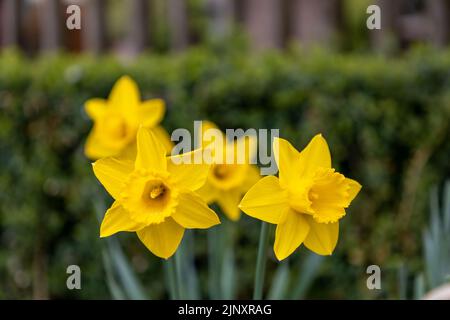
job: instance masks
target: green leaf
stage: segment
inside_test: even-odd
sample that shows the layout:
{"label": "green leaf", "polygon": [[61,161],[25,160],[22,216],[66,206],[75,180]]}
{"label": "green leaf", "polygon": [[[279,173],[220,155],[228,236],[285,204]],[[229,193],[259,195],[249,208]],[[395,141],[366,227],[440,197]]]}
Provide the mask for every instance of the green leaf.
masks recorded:
{"label": "green leaf", "polygon": [[294,299],[303,299],[307,292],[307,291],[313,282],[317,275],[320,269],[320,267],[324,260],[324,257],[317,255],[313,253],[309,253],[306,258],[301,264],[298,277],[294,283],[296,284],[292,292],[291,297]]}
{"label": "green leaf", "polygon": [[[144,300],[146,297],[141,285],[130,264],[123,252],[117,237],[109,237],[103,240],[106,242],[106,249],[103,249],[103,258],[105,270],[109,273],[108,280],[108,284],[111,294],[114,298],[123,299]],[[101,222],[104,212],[106,212],[106,207],[102,200],[102,197],[97,197],[94,203],[95,210],[98,220]]]}
{"label": "green leaf", "polygon": [[271,287],[268,294],[268,299],[273,300],[278,300],[285,299],[288,290],[290,277],[290,272],[288,263],[284,262],[279,265],[273,278]]}

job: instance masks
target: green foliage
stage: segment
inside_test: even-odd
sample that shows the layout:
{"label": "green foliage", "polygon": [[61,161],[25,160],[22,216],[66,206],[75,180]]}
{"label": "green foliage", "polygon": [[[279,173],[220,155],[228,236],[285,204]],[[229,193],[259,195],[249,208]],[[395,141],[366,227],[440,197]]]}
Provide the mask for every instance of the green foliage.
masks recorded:
{"label": "green foliage", "polygon": [[[107,271],[103,266],[105,243],[98,236],[98,224],[93,203],[99,199],[109,199],[92,174],[89,161],[83,156],[83,144],[92,125],[83,110],[83,104],[89,97],[106,97],[116,79],[124,73],[131,75],[139,84],[144,98],[161,97],[166,100],[168,109],[164,124],[169,131],[181,127],[192,128],[192,120],[210,119],[224,128],[276,128],[298,148],[303,148],[314,134],[322,132],[329,142],[335,168],[361,183],[364,187],[341,224],[341,235],[336,253],[326,259],[308,297],[335,298],[365,298],[373,296],[365,286],[365,266],[375,263],[388,270],[395,269],[400,261],[407,261],[413,270],[420,269],[421,230],[424,225],[429,186],[443,181],[450,173],[449,115],[450,109],[450,52],[440,53],[424,49],[393,59],[370,56],[340,55],[318,52],[307,54],[295,52],[288,53],[246,54],[231,47],[220,53],[204,49],[194,49],[176,56],[143,56],[130,63],[122,64],[112,57],[57,55],[30,60],[13,52],[2,52],[0,59],[0,298],[28,298],[46,295],[47,289],[51,298],[108,298]],[[236,288],[228,289],[239,298],[251,297],[259,224],[244,216],[235,229]],[[150,254],[132,233],[117,235],[133,268],[144,285],[145,295],[154,298],[168,297],[164,287],[161,261]],[[207,283],[206,232],[195,232],[196,246],[189,250],[196,253],[195,265],[197,269],[201,296],[206,297]],[[69,291],[66,287],[66,266],[78,264],[82,271],[82,291]],[[271,291],[271,296],[281,296],[285,290],[285,269],[278,270],[273,255],[267,269],[268,280],[275,275],[279,285]],[[290,266],[300,265],[297,260],[306,259],[304,247],[291,258]],[[395,275],[381,296],[396,296],[388,289],[396,284]],[[291,284],[297,296],[304,296],[304,289]],[[296,275],[300,269],[290,268],[290,273]]]}
{"label": "green foliage", "polygon": [[431,289],[450,281],[450,181],[447,181],[442,193],[442,200],[440,204],[437,188],[433,188],[430,198],[430,216],[429,227],[424,231],[423,239],[426,273],[426,277],[428,288]]}
{"label": "green foliage", "polygon": [[422,234],[422,244],[423,270],[413,275],[409,274],[406,264],[402,264],[398,270],[398,279],[399,295],[401,299],[413,298],[416,299],[421,299],[425,296],[426,292],[438,287],[450,281],[450,185],[450,181],[446,180],[440,197],[437,185],[432,187],[429,198],[429,215],[428,223]]}

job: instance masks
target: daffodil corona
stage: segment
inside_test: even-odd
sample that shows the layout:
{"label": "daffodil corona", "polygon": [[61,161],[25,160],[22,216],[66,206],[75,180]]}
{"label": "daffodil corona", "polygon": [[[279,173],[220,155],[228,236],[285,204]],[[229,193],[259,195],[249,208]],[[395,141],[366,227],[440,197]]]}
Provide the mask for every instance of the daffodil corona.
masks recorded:
{"label": "daffodil corona", "polygon": [[[100,237],[106,237],[121,231],[136,232],[139,238],[151,252],[160,257],[166,259],[174,254],[183,236],[185,228],[207,228],[220,223],[217,216],[195,192],[204,184],[208,176],[210,165],[206,164],[184,164],[188,161],[173,161],[172,157],[166,157],[166,150],[151,131],[141,127],[137,134],[137,155],[135,161],[106,158],[96,161],[93,165],[95,175],[115,200],[112,206],[106,213],[100,228]],[[196,152],[203,152],[199,149],[190,153],[179,155],[175,157],[194,157]]]}
{"label": "daffodil corona", "polygon": [[331,158],[328,146],[324,138],[320,134],[315,136],[303,151],[299,153],[287,140],[276,138],[273,144],[276,161],[279,169],[279,177],[269,176],[265,177],[259,181],[246,193],[239,206],[245,213],[255,218],[277,225],[274,246],[274,251],[278,260],[283,260],[295,251],[302,243],[311,250],[320,255],[331,255],[337,243],[339,230],[339,220],[346,214],[345,210],[361,189],[361,184],[336,172],[331,166]]}
{"label": "daffodil corona", "polygon": [[85,147],[85,153],[88,158],[93,159],[99,159],[104,157],[117,156],[126,156],[132,159],[135,157],[135,142],[137,130],[141,125],[147,128],[151,128],[154,134],[156,134],[163,143],[168,152],[171,150],[171,141],[166,131],[159,125],[165,113],[165,106],[163,100],[159,99],[153,99],[141,102],[139,90],[136,83],[129,76],[122,76],[115,84],[111,92],[108,100],[96,98],[88,100],[85,104],[85,111],[94,122],[93,128],[87,139]]}
{"label": "daffodil corona", "polygon": [[[240,218],[240,212],[238,205],[243,195],[260,177],[259,173],[256,167],[250,164],[250,160],[255,154],[257,145],[255,139],[247,137],[242,137],[234,141],[228,141],[222,133],[219,131],[220,137],[214,137],[221,140],[218,146],[222,146],[222,150],[216,150],[212,147],[212,166],[207,181],[203,187],[199,189],[199,194],[210,204],[216,202],[229,219],[235,221]],[[209,129],[218,129],[212,122],[204,121],[202,128],[203,137],[201,137],[203,146],[211,146],[211,143],[216,143],[219,141],[206,141],[205,135]],[[230,163],[226,161],[226,156],[232,154],[234,159]],[[243,149],[245,154],[240,156],[239,154]],[[238,157],[241,157],[242,163],[238,162]]]}

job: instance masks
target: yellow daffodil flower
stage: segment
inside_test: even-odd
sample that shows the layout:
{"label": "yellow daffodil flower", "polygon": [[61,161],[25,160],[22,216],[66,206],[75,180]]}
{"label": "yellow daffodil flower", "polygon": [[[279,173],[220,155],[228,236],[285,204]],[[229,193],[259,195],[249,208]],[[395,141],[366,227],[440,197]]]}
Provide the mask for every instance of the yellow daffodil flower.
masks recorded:
{"label": "yellow daffodil flower", "polygon": [[[136,232],[139,238],[149,250],[159,257],[167,259],[175,253],[183,236],[185,228],[207,228],[220,223],[217,216],[195,192],[205,183],[211,166],[207,164],[187,164],[174,161],[172,157],[166,157],[166,151],[164,147],[150,130],[141,127],[137,134],[137,155],[135,161],[106,158],[98,160],[93,164],[93,169],[96,176],[116,202],[107,210],[100,229],[100,237],[106,237],[121,231]],[[196,152],[203,152],[199,149],[192,152],[173,157],[189,157],[191,162]]]}
{"label": "yellow daffodil flower", "polygon": [[331,158],[328,146],[325,139],[320,134],[315,136],[303,151],[299,153],[287,140],[276,138],[273,144],[275,157],[279,170],[279,178],[272,176],[265,177],[258,182],[246,193],[239,206],[245,213],[255,218],[277,225],[274,246],[274,251],[278,260],[283,260],[291,254],[303,243],[310,250],[320,255],[331,255],[337,243],[339,230],[339,220],[346,214],[345,210],[361,189],[361,185],[337,172],[331,167]]}
{"label": "yellow daffodil flower", "polygon": [[161,121],[165,112],[165,105],[163,100],[159,99],[153,99],[141,102],[139,90],[136,83],[129,76],[122,76],[113,87],[108,100],[96,98],[88,100],[85,104],[85,110],[89,117],[94,121],[94,125],[87,139],[85,147],[85,153],[88,158],[93,159],[99,159],[104,157],[117,156],[126,156],[132,159],[135,157],[136,151],[135,143],[136,137],[136,133],[140,125],[153,130],[153,131],[163,143],[169,153],[172,146],[169,135],[162,127],[158,125]]}
{"label": "yellow daffodil flower", "polygon": [[[223,151],[216,152],[212,152],[213,162],[207,181],[203,187],[198,192],[208,204],[217,203],[221,209],[227,216],[230,220],[237,221],[240,217],[241,213],[238,206],[243,194],[248,191],[251,186],[259,180],[260,176],[257,167],[249,164],[250,158],[254,156],[257,147],[255,138],[243,137],[233,141],[228,141],[224,134],[219,138],[222,140],[219,145],[223,147]],[[203,147],[210,145],[213,141],[206,141],[204,136],[207,129],[218,129],[213,123],[204,120],[202,128],[203,136]],[[241,150],[240,144],[245,142],[245,160],[243,164],[238,164],[238,150]],[[226,163],[226,155],[231,153],[232,151],[235,161],[231,164]]]}

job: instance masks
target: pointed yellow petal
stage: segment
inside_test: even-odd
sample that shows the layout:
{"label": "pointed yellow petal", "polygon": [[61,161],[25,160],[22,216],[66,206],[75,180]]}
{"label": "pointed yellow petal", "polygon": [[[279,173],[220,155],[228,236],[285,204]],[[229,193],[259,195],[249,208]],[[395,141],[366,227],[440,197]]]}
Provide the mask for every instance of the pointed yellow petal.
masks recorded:
{"label": "pointed yellow petal", "polygon": [[163,99],[152,99],[141,103],[140,108],[139,106],[140,112],[140,117],[142,125],[149,127],[153,127],[160,123],[164,115],[165,111],[165,105]]}
{"label": "pointed yellow petal", "polygon": [[121,159],[122,160],[127,160],[132,161],[133,165],[135,164],[137,153],[137,146],[136,142],[128,144],[123,150],[122,150],[117,158]]}
{"label": "pointed yellow petal", "polygon": [[195,192],[208,204],[210,204],[217,200],[219,196],[219,190],[215,187],[207,180],[205,184]]}
{"label": "pointed yellow petal", "polygon": [[123,187],[123,184],[126,180],[128,176],[133,170],[133,164],[131,161],[121,160],[114,158],[103,158],[93,163],[93,170],[95,175],[101,183],[114,199],[118,198]]}
{"label": "pointed yellow petal", "polygon": [[126,111],[137,106],[140,102],[140,95],[139,90],[135,81],[128,76],[123,76],[118,80],[117,80],[112,89],[109,97],[109,101],[114,108],[120,109]]}
{"label": "pointed yellow petal", "polygon": [[[204,148],[209,144],[214,142],[215,135],[211,136],[207,133],[208,138],[212,138],[211,140],[209,139],[205,140],[205,134],[209,129],[213,129],[217,131],[218,134],[220,131],[220,138],[224,140],[225,137],[218,127],[212,122],[208,121],[202,121],[201,132],[197,132],[202,135],[201,136],[197,136],[195,141],[199,142],[202,141],[202,147]],[[224,141],[222,141],[223,145],[224,146],[225,146]]]}
{"label": "pointed yellow petal", "polygon": [[172,142],[169,133],[161,126],[159,125],[154,127],[150,129],[160,143],[162,143],[166,151],[166,154],[171,154],[172,149],[174,146],[173,140]]}
{"label": "pointed yellow petal", "polygon": [[117,151],[106,146],[98,139],[97,133],[95,129],[93,129],[89,134],[86,140],[85,146],[84,149],[85,155],[90,159],[94,160],[107,157],[114,156]]}
{"label": "pointed yellow petal", "polygon": [[296,250],[300,246],[307,236],[310,229],[310,227],[304,215],[293,210],[289,210],[286,215],[285,220],[281,223],[277,225],[275,237],[274,251],[277,258],[280,261],[286,258]]}
{"label": "pointed yellow petal", "polygon": [[203,149],[197,149],[197,150],[187,153],[175,156],[167,157],[167,169],[175,183],[181,188],[185,188],[189,190],[194,191],[198,189],[204,185],[208,176],[210,169],[210,165],[205,163],[199,164],[195,164],[194,160],[196,156],[201,156],[203,152]]}
{"label": "pointed yellow petal", "polygon": [[179,224],[185,228],[196,228],[203,229],[208,228],[220,223],[219,219],[215,212],[209,208],[206,204],[198,195],[193,192],[189,192],[187,193],[181,193],[179,196],[179,204],[176,210],[172,215],[172,218]]}
{"label": "pointed yellow petal", "polygon": [[137,134],[137,155],[136,160],[135,167],[139,169],[140,168],[151,170],[162,171],[166,171],[167,166],[165,156],[166,152],[163,144],[158,141],[152,132],[147,129],[143,127],[140,127]]}
{"label": "pointed yellow petal", "polygon": [[273,176],[267,176],[258,181],[244,196],[239,205],[240,209],[250,216],[274,224],[279,223],[282,214],[288,207],[288,195],[287,191],[281,188],[279,183],[279,179]]}
{"label": "pointed yellow petal", "polygon": [[140,230],[146,226],[137,222],[131,219],[128,212],[119,204],[115,201],[109,210],[108,208],[101,225],[100,232],[100,237],[107,237],[121,231],[128,231],[130,232]]}
{"label": "pointed yellow petal", "polygon": [[220,207],[230,220],[235,221],[239,220],[241,214],[240,210],[238,206],[240,201],[242,197],[242,194],[239,189],[231,189],[220,194],[217,200],[217,202]]}
{"label": "pointed yellow petal", "polygon": [[308,223],[310,226],[310,231],[304,243],[307,248],[312,251],[320,255],[331,255],[335,248],[338,240],[339,228],[339,222],[324,224],[326,223],[317,223],[312,217],[307,217]]}
{"label": "pointed yellow petal", "polygon": [[258,167],[253,165],[248,165],[246,176],[243,182],[241,190],[243,194],[244,193],[245,193],[255,184],[262,178]]}
{"label": "pointed yellow petal", "polygon": [[93,99],[89,99],[85,104],[85,110],[89,117],[93,120],[95,120],[103,116],[107,110],[107,105],[106,100],[102,99],[95,98]]}
{"label": "pointed yellow petal", "polygon": [[299,169],[298,165],[299,153],[287,140],[279,138],[275,138],[273,142],[273,150],[278,168],[279,172],[280,185],[284,188],[289,188],[289,186],[293,184],[293,182],[299,179]]}
{"label": "pointed yellow petal", "polygon": [[361,190],[362,186],[356,181],[352,179],[347,178],[344,180],[348,183],[349,187],[348,193],[349,193],[348,201],[348,205],[350,204],[359,192]]}
{"label": "pointed yellow petal", "polygon": [[184,228],[177,224],[173,219],[169,217],[163,222],[159,224],[153,224],[138,231],[137,232],[138,237],[151,252],[157,256],[161,258],[167,259],[173,255],[176,251],[182,239],[184,232]]}
{"label": "pointed yellow petal", "polygon": [[300,176],[309,175],[313,175],[317,167],[331,168],[331,157],[327,142],[320,133],[312,139],[305,149],[301,151],[299,158]]}

